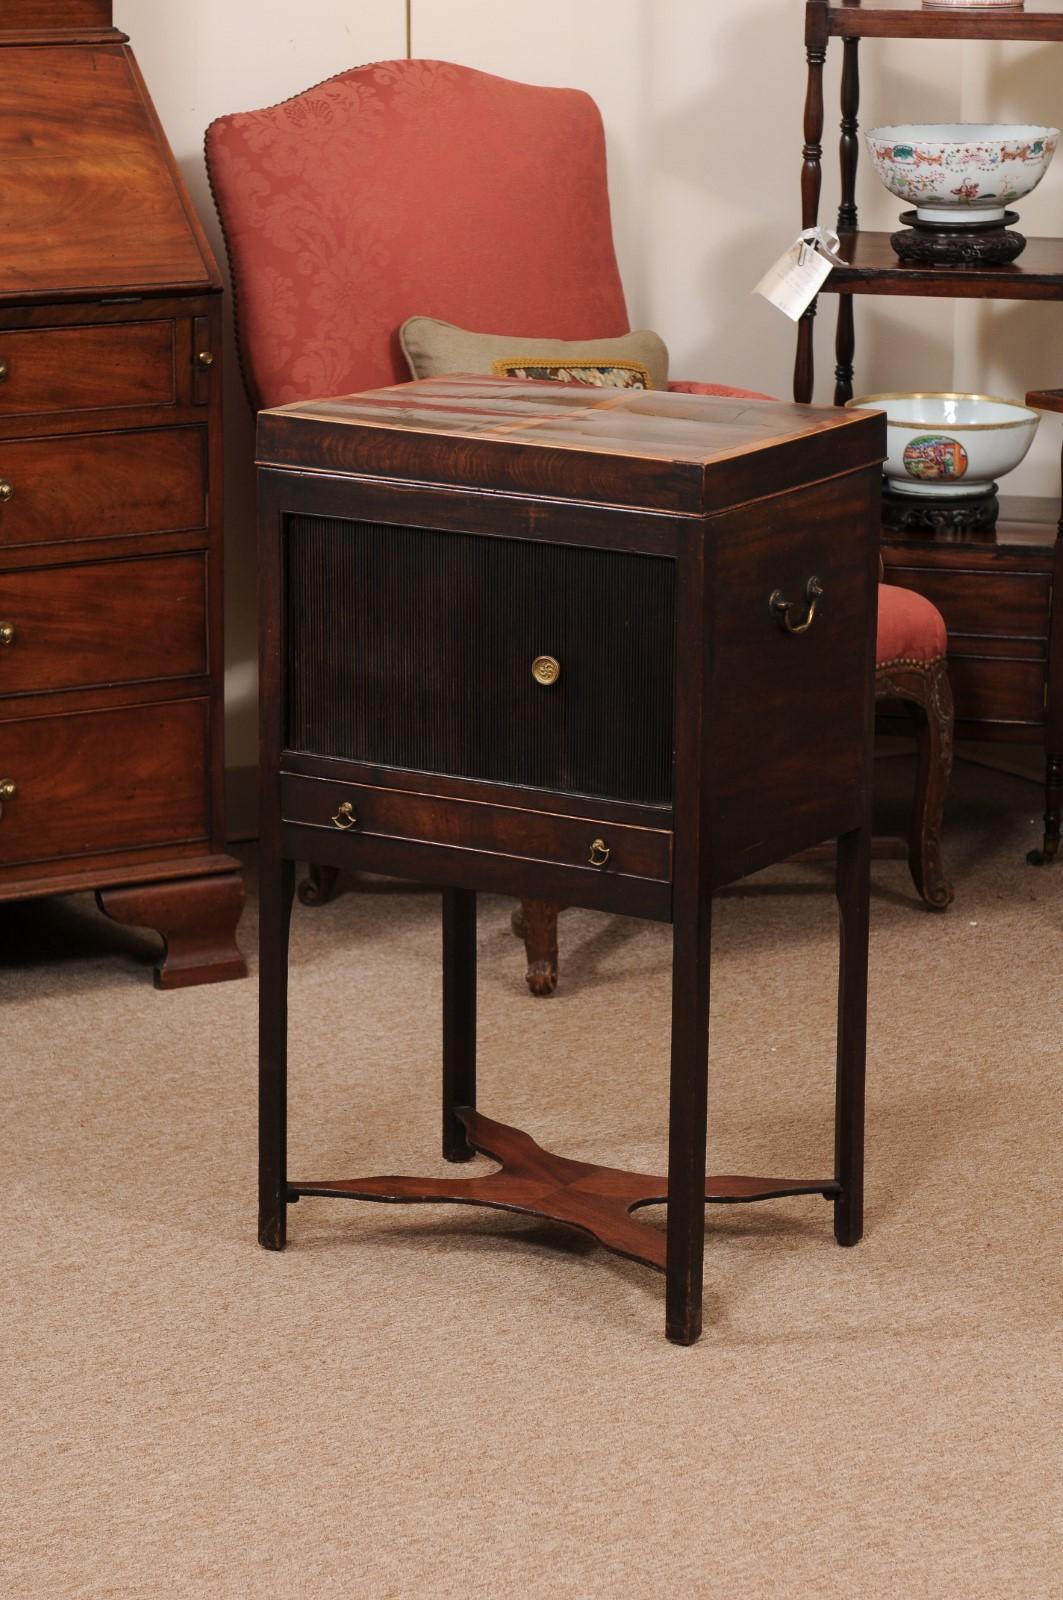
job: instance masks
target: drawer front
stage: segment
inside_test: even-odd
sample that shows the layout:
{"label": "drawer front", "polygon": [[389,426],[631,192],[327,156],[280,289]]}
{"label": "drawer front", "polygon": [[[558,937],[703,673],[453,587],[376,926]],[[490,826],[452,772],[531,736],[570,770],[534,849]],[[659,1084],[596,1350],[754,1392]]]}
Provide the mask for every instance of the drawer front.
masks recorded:
{"label": "drawer front", "polygon": [[205,553],[0,573],[0,697],[203,674],[208,668]]}
{"label": "drawer front", "polygon": [[0,443],[0,548],[63,541],[200,529],[206,527],[206,429],[190,427]]}
{"label": "drawer front", "polygon": [[926,596],[942,613],[951,637],[977,636],[1044,640],[1048,636],[1051,599],[1051,581],[1048,573],[968,570],[960,569],[934,570],[888,562],[887,571],[888,580]]}
{"label": "drawer front", "polygon": [[966,723],[1043,725],[1045,720],[1045,697],[1046,669],[1044,663],[995,658],[985,659],[950,655],[948,664],[957,721]]}
{"label": "drawer front", "polygon": [[175,367],[175,323],[171,320],[101,326],[0,332],[0,419],[124,407],[173,404],[176,398]]}
{"label": "drawer front", "polygon": [[286,774],[282,778],[282,813],[285,821],[348,834],[352,838],[406,840],[577,868],[599,873],[669,882],[671,877],[671,832],[598,821],[592,817],[567,816]]}
{"label": "drawer front", "polygon": [[[384,766],[665,807],[672,799],[674,657],[674,565],[668,558],[298,515],[287,520],[288,668],[287,746],[296,751]],[[548,657],[559,665],[555,681],[540,683],[532,665]]]}
{"label": "drawer front", "polygon": [[205,758],[210,717],[206,699],[112,709],[98,712],[0,722],[0,780],[15,784],[15,796],[3,800],[0,821],[0,865],[45,862],[150,846],[167,846],[206,838],[208,821]]}

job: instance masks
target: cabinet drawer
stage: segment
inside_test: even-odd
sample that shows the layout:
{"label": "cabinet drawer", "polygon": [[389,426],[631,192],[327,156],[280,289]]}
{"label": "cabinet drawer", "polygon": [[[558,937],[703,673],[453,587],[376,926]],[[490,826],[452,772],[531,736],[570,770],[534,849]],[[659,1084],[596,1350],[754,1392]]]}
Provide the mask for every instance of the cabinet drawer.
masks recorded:
{"label": "cabinet drawer", "polygon": [[282,812],[284,821],[346,833],[352,838],[406,840],[596,871],[604,874],[643,878],[665,883],[671,880],[671,832],[595,820],[593,816],[557,815],[509,807],[286,774],[282,775]]}
{"label": "cabinet drawer", "polygon": [[950,655],[948,667],[954,698],[956,719],[961,722],[1014,723],[1041,726],[1045,719],[1045,663],[996,658],[983,659]]}
{"label": "cabinet drawer", "polygon": [[[654,806],[672,804],[675,568],[668,558],[584,547],[295,515],[287,520],[288,668],[287,748],[341,760]],[[532,666],[549,657],[557,663],[558,676],[540,683]]]}
{"label": "cabinet drawer", "polygon": [[0,548],[62,541],[199,529],[206,526],[206,430],[189,427],[5,442],[0,445]]}
{"label": "cabinet drawer", "polygon": [[0,825],[0,863],[13,865],[200,840],[207,836],[207,787],[205,769],[210,704],[204,699],[111,709],[97,712],[0,722],[0,779],[16,784],[15,796],[4,801]]}
{"label": "cabinet drawer", "polygon": [[0,637],[10,641],[0,643],[0,697],[201,674],[208,670],[205,553],[189,554],[0,573]]}
{"label": "cabinet drawer", "polygon": [[173,404],[175,400],[175,323],[171,320],[101,326],[0,332],[0,418],[62,413],[124,407]]}
{"label": "cabinet drawer", "polygon": [[887,566],[887,581],[912,589],[929,599],[942,613],[950,635],[1045,639],[1048,635],[1050,612],[1051,582],[1048,573],[951,569],[935,570],[890,562]]}

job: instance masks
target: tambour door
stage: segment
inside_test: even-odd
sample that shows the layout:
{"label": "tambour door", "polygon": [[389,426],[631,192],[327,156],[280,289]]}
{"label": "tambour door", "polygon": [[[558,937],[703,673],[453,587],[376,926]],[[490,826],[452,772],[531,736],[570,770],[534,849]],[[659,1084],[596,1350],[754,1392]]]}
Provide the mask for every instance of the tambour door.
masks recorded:
{"label": "tambour door", "polygon": [[287,747],[291,750],[370,764],[659,806],[672,802],[675,568],[668,557],[301,515],[286,518],[287,656]]}

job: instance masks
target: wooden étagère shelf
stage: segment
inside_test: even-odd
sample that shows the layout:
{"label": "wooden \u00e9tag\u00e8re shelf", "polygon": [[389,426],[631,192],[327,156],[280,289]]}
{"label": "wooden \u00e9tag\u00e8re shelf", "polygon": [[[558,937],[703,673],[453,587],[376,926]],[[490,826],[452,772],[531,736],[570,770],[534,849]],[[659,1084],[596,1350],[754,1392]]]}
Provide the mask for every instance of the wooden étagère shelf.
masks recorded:
{"label": "wooden \u00e9tag\u00e8re shelf", "polygon": [[841,233],[839,254],[849,265],[833,269],[823,289],[840,294],[884,294],[965,299],[1052,300],[1063,299],[1063,238],[1029,238],[1021,258],[1009,265],[933,265],[902,261],[893,250],[890,233],[858,230]]}
{"label": "wooden \u00e9tag\u00e8re shelf", "polygon": [[826,26],[830,36],[848,39],[895,37],[934,39],[1004,40],[1042,42],[1063,41],[1063,9],[1047,0],[1027,0],[1024,9],[982,12],[929,8],[899,0],[831,0]]}
{"label": "wooden \u00e9tag\u00e8re shelf", "polygon": [[[1063,601],[1063,522],[1057,522],[1058,507],[1027,504],[1017,512],[1003,507],[997,527],[987,534],[955,530],[944,512],[932,530],[883,532],[882,552],[887,579],[918,591],[941,609],[949,634],[949,666],[959,733],[976,739],[1043,744],[1046,756],[1045,827],[1042,848],[1029,851],[1029,862],[1043,865],[1057,857],[1063,816]],[[801,187],[803,229],[819,224],[824,120],[823,73],[830,39],[842,39],[840,154],[841,195],[836,221],[844,267],[833,269],[823,289],[838,296],[834,401],[839,406],[853,398],[856,295],[1063,301],[1063,239],[1029,238],[1021,256],[1010,265],[923,264],[900,260],[887,233],[861,231],[855,195],[859,155],[860,47],[861,38],[925,38],[1063,42],[1063,7],[1030,0],[1021,11],[955,11],[882,0],[870,4],[807,0],[805,16],[807,71]],[[814,387],[814,301],[799,321],[793,398],[811,403]],[[1046,410],[1063,410],[1060,391],[1040,390],[1028,395],[1027,404]],[[908,388],[921,389],[920,374],[914,370]]]}

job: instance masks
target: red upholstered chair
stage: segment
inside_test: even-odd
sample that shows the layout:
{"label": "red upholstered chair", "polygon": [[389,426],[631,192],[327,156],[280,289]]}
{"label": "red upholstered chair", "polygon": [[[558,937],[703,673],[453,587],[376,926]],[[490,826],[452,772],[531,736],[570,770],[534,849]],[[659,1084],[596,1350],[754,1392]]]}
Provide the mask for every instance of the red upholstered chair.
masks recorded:
{"label": "red upholstered chair", "polygon": [[[630,327],[613,245],[602,122],[595,103],[583,92],[525,85],[448,63],[404,59],[351,70],[273,108],[223,117],[207,131],[207,163],[230,255],[243,371],[252,402],[258,407],[375,388],[408,378],[397,331],[410,315],[426,315],[478,331],[583,341],[625,334]],[[546,993],[556,982],[556,912],[526,907],[531,987]],[[328,898],[335,876],[321,868],[300,891],[311,902]],[[670,386],[690,392],[748,395],[751,391],[680,382]],[[553,965],[541,955],[544,938],[555,950]]]}

